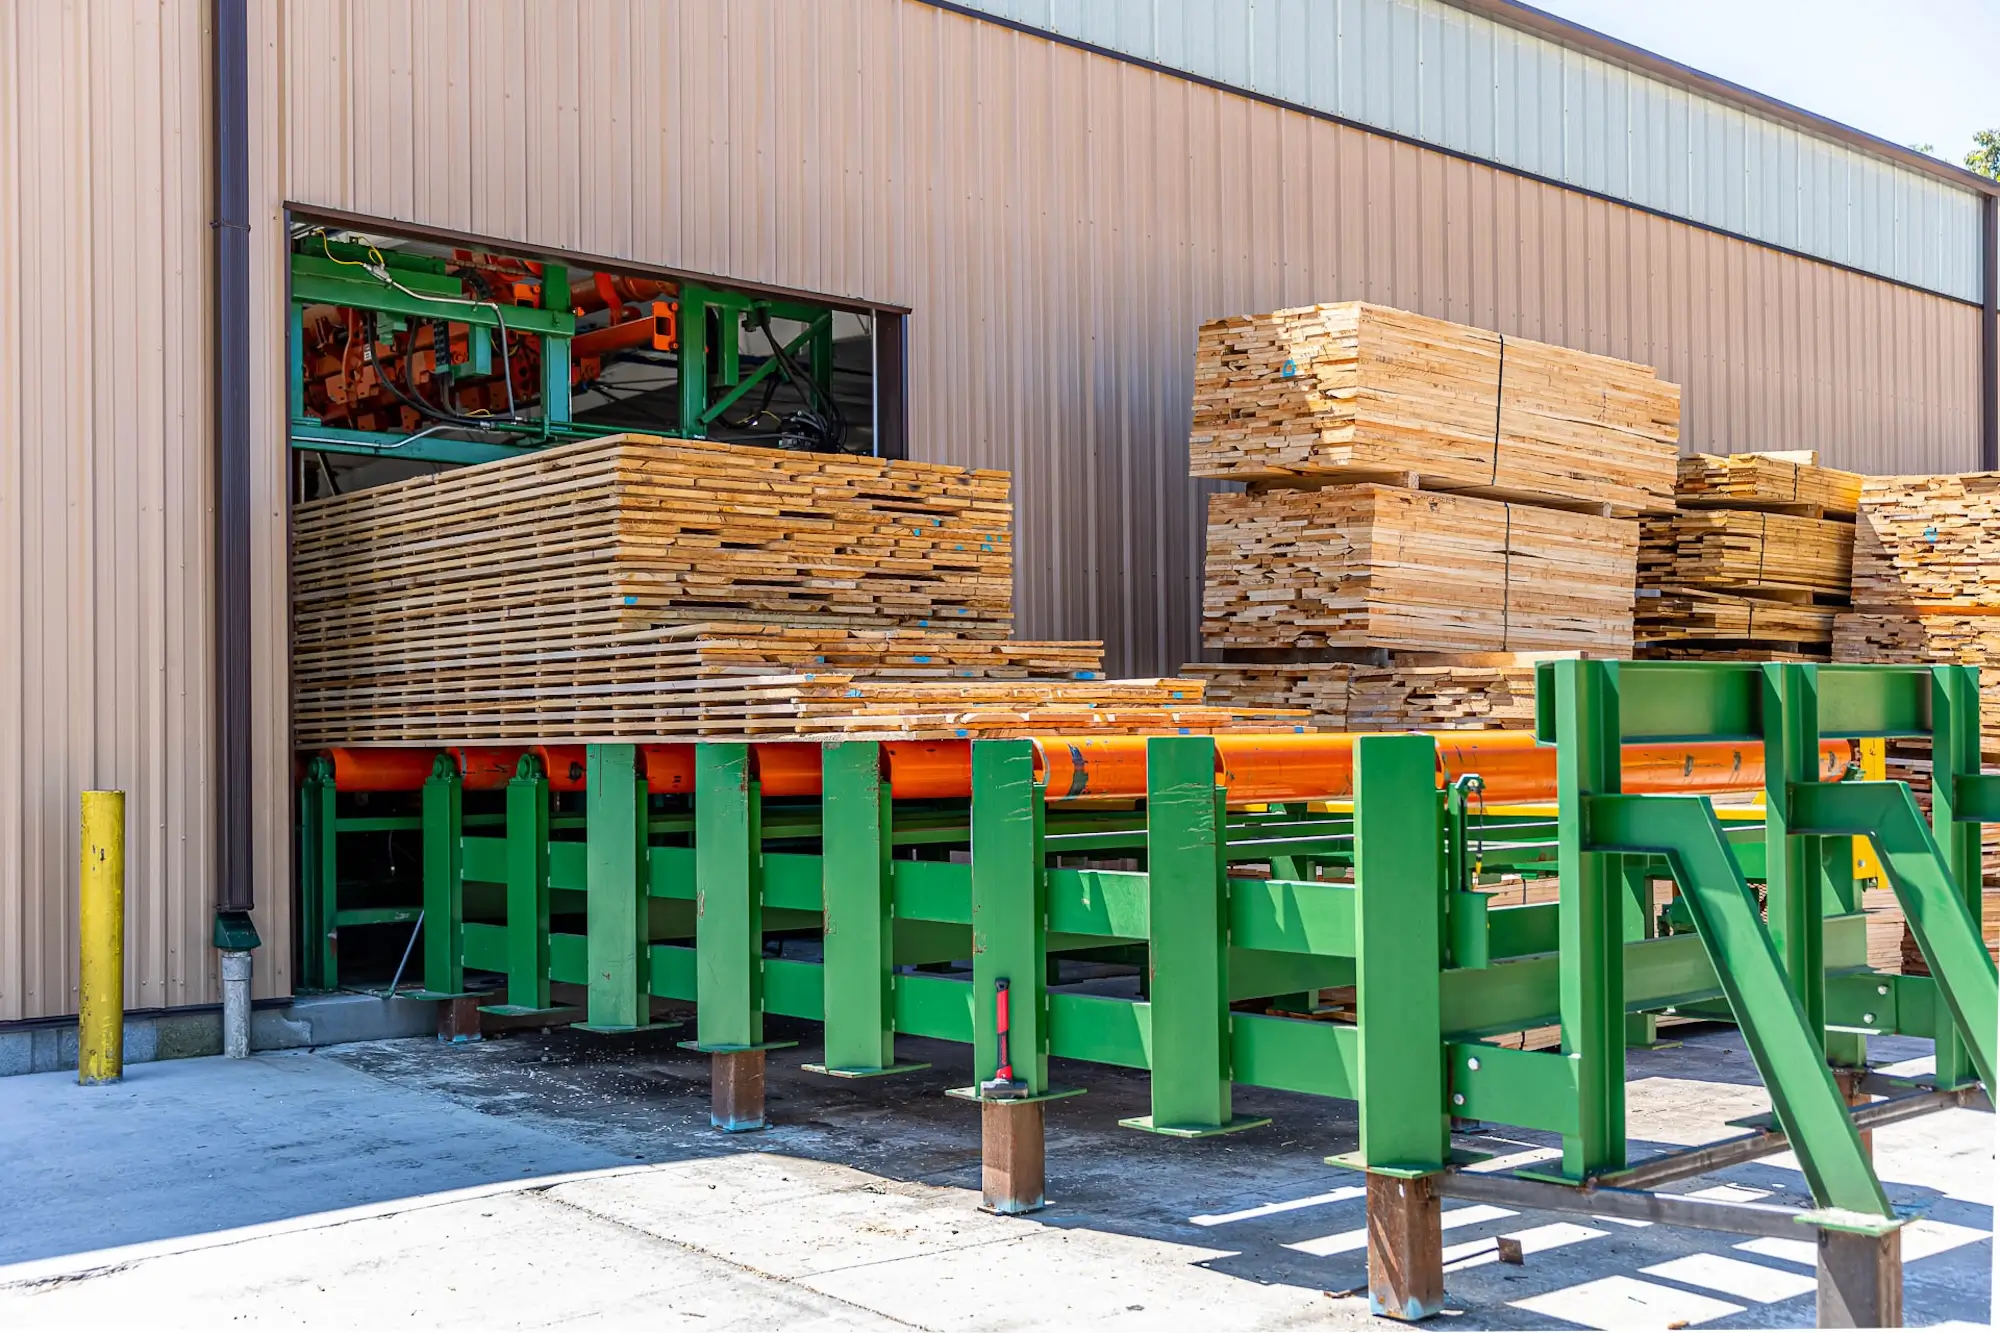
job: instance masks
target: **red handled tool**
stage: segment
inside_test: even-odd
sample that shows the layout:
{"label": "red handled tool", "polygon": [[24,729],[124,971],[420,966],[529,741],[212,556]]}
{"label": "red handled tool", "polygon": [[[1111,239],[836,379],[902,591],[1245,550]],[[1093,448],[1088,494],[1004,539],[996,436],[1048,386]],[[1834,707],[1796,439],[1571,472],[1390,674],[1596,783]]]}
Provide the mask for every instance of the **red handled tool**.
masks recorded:
{"label": "red handled tool", "polygon": [[1009,980],[1002,978],[996,980],[996,1018],[999,1064],[995,1077],[980,1084],[979,1091],[982,1098],[999,1099],[1014,1099],[1026,1096],[1029,1090],[1026,1082],[1014,1076],[1009,1051]]}

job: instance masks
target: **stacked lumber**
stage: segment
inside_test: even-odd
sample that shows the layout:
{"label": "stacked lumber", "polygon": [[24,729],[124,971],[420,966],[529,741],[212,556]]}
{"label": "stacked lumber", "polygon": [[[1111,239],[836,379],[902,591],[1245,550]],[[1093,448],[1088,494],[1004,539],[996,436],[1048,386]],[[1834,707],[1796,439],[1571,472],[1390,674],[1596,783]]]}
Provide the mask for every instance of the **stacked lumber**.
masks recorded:
{"label": "stacked lumber", "polygon": [[1723,508],[1739,510],[1767,510],[1816,517],[1856,514],[1863,482],[1861,474],[1821,466],[1812,450],[1727,455],[1696,454],[1679,459],[1675,498],[1680,508]]}
{"label": "stacked lumber", "polygon": [[1840,616],[1834,631],[1833,654],[1835,661],[1951,663],[1981,667],[1982,749],[1989,759],[2000,758],[2000,473],[1958,475],[1870,477],[1864,483],[1857,524],[1853,613]]}
{"label": "stacked lumber", "polygon": [[2000,612],[2000,472],[1954,476],[1870,477],[1863,487],[1854,570],[1854,603],[1860,611],[1910,615],[1992,615]]}
{"label": "stacked lumber", "polygon": [[1672,506],[1679,422],[1679,388],[1659,380],[1652,368],[1364,303],[1347,301],[1209,321],[1198,332],[1190,453],[1193,475],[1243,481],[1380,481],[1533,503],[1575,505],[1626,515]]}
{"label": "stacked lumber", "polygon": [[343,643],[389,653],[506,642],[569,643],[575,636],[698,621],[735,620],[937,628],[1003,638],[1011,621],[1011,511],[1007,474],[937,465],[621,435],[301,504],[294,513],[293,603],[296,643],[306,649]]}
{"label": "stacked lumber", "polygon": [[689,739],[788,739],[1005,736],[1067,729],[1112,733],[1299,727],[1293,714],[1208,706],[1199,680],[1104,681],[1099,642],[1011,642],[1011,517],[1006,473],[622,435],[308,503],[294,513],[294,726],[298,745]]}
{"label": "stacked lumber", "polygon": [[1855,528],[1851,523],[1767,512],[1705,509],[1643,521],[1641,568],[1651,587],[1679,586],[1745,594],[1824,594],[1847,598],[1854,560]]}
{"label": "stacked lumber", "polygon": [[1614,657],[1630,650],[1637,534],[1631,522],[1494,501],[1364,484],[1314,489],[1210,496],[1203,615],[1204,642],[1214,649],[1369,647],[1461,652],[1583,648]]}
{"label": "stacked lumber", "polygon": [[923,739],[1020,736],[1072,730],[1117,734],[1304,729],[1300,714],[1205,706],[1200,682],[1168,678],[1145,680],[898,680],[835,672],[644,681],[579,688],[571,684],[493,684],[448,695],[403,699],[390,706],[307,716],[296,722],[298,745],[436,744],[489,742],[730,740]]}
{"label": "stacked lumber", "polygon": [[1387,668],[1355,668],[1349,680],[1348,729],[1361,732],[1414,730],[1533,729],[1535,722],[1535,668],[1531,666],[1487,667],[1474,666],[1391,667]]}
{"label": "stacked lumber", "polygon": [[1181,677],[1203,681],[1206,702],[1212,706],[1245,709],[1303,710],[1310,725],[1319,730],[1338,732],[1348,730],[1349,675],[1355,668],[1339,663],[1250,663],[1234,664],[1190,663],[1182,666]]}
{"label": "stacked lumber", "polygon": [[1829,652],[1835,618],[1848,595],[1854,560],[1855,528],[1851,521],[1861,477],[1821,466],[1812,451],[1784,453],[1694,456],[1681,461],[1677,482],[1678,514],[1645,518],[1642,525],[1636,634],[1641,656],[1658,660],[1825,661]]}

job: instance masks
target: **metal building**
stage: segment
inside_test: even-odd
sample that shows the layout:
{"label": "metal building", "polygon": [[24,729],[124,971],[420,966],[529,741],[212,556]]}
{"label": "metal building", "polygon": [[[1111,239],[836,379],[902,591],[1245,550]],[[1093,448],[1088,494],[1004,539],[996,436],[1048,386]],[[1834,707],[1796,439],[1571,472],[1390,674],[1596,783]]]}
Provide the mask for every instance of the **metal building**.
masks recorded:
{"label": "metal building", "polygon": [[[906,312],[906,432],[911,456],[1016,470],[1020,628],[1033,637],[1103,637],[1121,670],[1172,669],[1196,650],[1202,497],[1185,472],[1193,328],[1208,316],[1359,297],[1655,365],[1684,388],[1686,446],[1713,451],[1816,447],[1834,464],[1881,473],[1996,467],[1996,184],[1502,0],[981,0],[497,0],[0,0],[0,979],[0,1023],[75,1011],[75,792],[110,785],[130,792],[128,1002],[138,1008],[214,1002],[213,905],[255,890],[260,995],[291,990],[291,763],[288,740],[284,326],[287,211],[710,275]],[[235,392],[248,393],[248,459],[219,447]],[[217,134],[234,109],[231,75],[247,80],[241,142]],[[247,187],[247,218],[218,214],[218,185]],[[248,247],[243,300],[217,247]]]}

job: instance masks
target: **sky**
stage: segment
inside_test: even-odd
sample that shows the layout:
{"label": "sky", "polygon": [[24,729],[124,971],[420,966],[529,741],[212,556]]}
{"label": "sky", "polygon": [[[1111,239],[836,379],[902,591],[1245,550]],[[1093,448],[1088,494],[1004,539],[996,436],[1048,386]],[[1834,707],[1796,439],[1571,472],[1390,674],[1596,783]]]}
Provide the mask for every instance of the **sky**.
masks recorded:
{"label": "sky", "polygon": [[1528,0],[1540,9],[1901,145],[1932,144],[1939,156],[1960,165],[1978,128],[2000,128],[2000,0]]}

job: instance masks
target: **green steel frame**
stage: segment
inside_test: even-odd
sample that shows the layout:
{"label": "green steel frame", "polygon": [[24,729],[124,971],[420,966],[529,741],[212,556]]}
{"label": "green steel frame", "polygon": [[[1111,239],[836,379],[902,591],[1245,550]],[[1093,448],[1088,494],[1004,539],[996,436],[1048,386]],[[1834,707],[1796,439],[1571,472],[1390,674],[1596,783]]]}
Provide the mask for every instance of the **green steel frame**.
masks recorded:
{"label": "green steel frame", "polygon": [[[1904,1032],[1937,1040],[1939,1089],[1992,1081],[2000,1003],[1978,924],[1979,822],[2000,819],[2000,778],[1978,773],[1977,680],[1972,668],[1562,662],[1541,667],[1538,730],[1559,751],[1556,819],[1480,820],[1468,782],[1437,791],[1432,742],[1403,734],[1359,738],[1352,814],[1232,805],[1207,736],[1151,739],[1145,799],[1121,807],[1053,799],[1036,780],[1034,741],[974,742],[969,800],[896,800],[879,744],[827,744],[818,798],[764,797],[750,745],[700,744],[694,797],[649,798],[636,745],[590,747],[587,818],[550,830],[546,786],[525,759],[498,835],[465,826],[454,766],[442,757],[424,794],[426,986],[460,994],[467,968],[505,975],[509,1006],[546,1008],[550,981],[585,988],[590,1029],[631,1030],[651,1024],[653,999],[696,1003],[694,1049],[725,1054],[764,1050],[766,1015],[823,1023],[826,1073],[858,1077],[918,1069],[895,1058],[898,1034],[971,1044],[977,1086],[999,1068],[995,983],[1011,983],[1011,1062],[1028,1098],[1051,1097],[1050,1056],[1151,1071],[1152,1113],[1128,1124],[1171,1136],[1218,1134],[1257,1124],[1232,1109],[1238,1084],[1357,1100],[1360,1145],[1337,1160],[1383,1179],[1431,1180],[1449,1173],[1454,1116],[1560,1134],[1561,1161],[1523,1179],[1596,1189],[1662,1166],[1628,1161],[1623,1087],[1630,1018],[1686,1007],[1731,1018],[1740,1027],[1817,1204],[1801,1221],[1826,1231],[1888,1238],[1901,1221],[1885,1199],[1834,1071],[1865,1066],[1867,1035]],[[1623,794],[1620,744],[1759,741],[1769,773],[1764,827],[1723,824],[1706,797]],[[1845,849],[1849,837],[1870,838],[1933,975],[1873,974]],[[1817,779],[1820,737],[1929,737],[1937,760],[1931,823],[1902,783]],[[1146,959],[1145,999],[1125,999],[1049,986],[1051,957],[1113,948]],[[1356,986],[1357,1022],[1232,1011],[1232,1001]],[[1475,887],[1478,876],[1507,867],[1559,873],[1559,902],[1495,908]],[[327,792],[308,783],[306,818],[308,913],[330,911],[311,886],[333,880]],[[466,881],[506,884],[504,922],[465,920]],[[1506,1050],[1482,1037],[1559,1023],[1561,1052]],[[821,963],[768,954],[770,932],[820,930]],[[1433,1298],[1377,1291],[1377,1309],[1411,1318],[1435,1311]],[[1649,881],[1673,880],[1678,911],[1654,917]],[[1090,869],[1064,861],[1129,857],[1141,870]],[[970,980],[920,967],[970,958]],[[1766,884],[1767,921],[1750,880]]]}
{"label": "green steel frame", "polygon": [[[571,413],[571,346],[577,323],[571,311],[477,301],[439,258],[322,240],[322,254],[300,249],[291,254],[289,348],[289,436],[292,447],[319,452],[388,457],[419,462],[469,464],[516,456],[525,451],[603,434],[602,428],[574,422]],[[499,332],[536,338],[540,356],[539,415],[523,421],[493,420],[492,431],[500,439],[472,440],[329,427],[308,414],[303,313],[318,304],[369,312],[392,329],[411,319],[445,319],[476,334],[468,339],[470,361],[455,373],[490,375],[498,361],[493,342]],[[706,373],[680,377],[679,421],[663,434],[703,439],[730,408],[777,371],[777,358],[767,358],[745,375],[741,367],[741,331],[745,319],[777,318],[806,325],[783,347],[786,355],[805,360],[807,372],[825,395],[833,392],[833,313],[831,307],[752,296],[685,282],[679,292],[680,365],[702,365]],[[544,292],[569,292],[567,268],[547,263],[540,279]]]}

